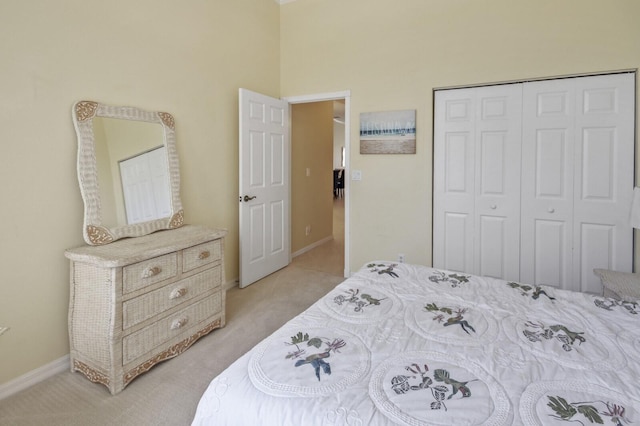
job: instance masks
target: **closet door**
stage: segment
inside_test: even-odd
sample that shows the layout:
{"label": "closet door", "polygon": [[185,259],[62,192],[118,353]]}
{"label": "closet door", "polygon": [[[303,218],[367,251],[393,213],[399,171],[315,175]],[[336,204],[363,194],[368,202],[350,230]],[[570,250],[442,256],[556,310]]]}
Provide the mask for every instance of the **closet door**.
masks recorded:
{"label": "closet door", "polygon": [[434,267],[439,268],[513,280],[519,279],[520,197],[521,84],[497,86],[439,91],[435,93],[434,197]]}
{"label": "closet door", "polygon": [[576,92],[572,79],[533,82],[524,84],[523,95],[522,193],[521,240],[521,281],[530,284],[544,284],[564,288],[572,288],[573,237],[574,163],[574,152]]}
{"label": "closet door", "polygon": [[476,88],[475,151],[475,198],[474,273],[479,275],[514,280],[519,280],[520,238],[520,180],[522,84],[517,84],[502,85]]}
{"label": "closet door", "polygon": [[434,153],[434,267],[584,292],[601,293],[601,284],[593,273],[594,267],[631,272],[633,260],[633,231],[628,222],[634,186],[634,169],[635,73],[627,73],[440,91],[435,93]]}
{"label": "closet door", "polygon": [[475,200],[475,115],[476,103],[475,88],[435,91],[434,150],[434,169],[433,266],[437,268],[472,273],[474,268]]}
{"label": "closet door", "polygon": [[522,219],[522,243],[521,282],[550,285],[571,290],[596,293],[601,293],[600,281],[593,273],[594,267],[631,272],[633,234],[628,222],[633,183],[634,145],[633,125],[634,121],[634,74],[617,74],[526,83],[524,87],[523,106]]}
{"label": "closet door", "polygon": [[574,187],[573,278],[575,289],[579,291],[601,293],[601,282],[592,272],[595,267],[631,273],[633,260],[633,230],[629,223],[629,218],[634,182],[634,167],[635,73],[609,75],[579,78],[575,79],[577,86],[576,131]]}

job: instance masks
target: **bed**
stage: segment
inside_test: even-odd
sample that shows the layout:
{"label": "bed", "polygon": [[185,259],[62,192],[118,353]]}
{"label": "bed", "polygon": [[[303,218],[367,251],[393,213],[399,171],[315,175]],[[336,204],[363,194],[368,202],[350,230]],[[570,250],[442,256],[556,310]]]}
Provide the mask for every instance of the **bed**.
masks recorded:
{"label": "bed", "polygon": [[367,265],[248,352],[212,381],[199,402],[193,425],[518,425],[604,424],[623,425],[640,424],[640,304],[633,302],[434,269],[428,267],[379,261]]}

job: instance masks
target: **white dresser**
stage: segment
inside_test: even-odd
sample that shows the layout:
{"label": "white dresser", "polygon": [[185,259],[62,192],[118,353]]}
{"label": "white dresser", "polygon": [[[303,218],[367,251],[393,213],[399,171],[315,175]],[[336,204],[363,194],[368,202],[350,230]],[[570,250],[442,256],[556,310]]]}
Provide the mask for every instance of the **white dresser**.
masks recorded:
{"label": "white dresser", "polygon": [[90,381],[105,384],[113,395],[118,393],[137,376],[147,371],[157,363],[176,356],[183,352],[201,337],[225,324],[224,230],[214,230],[192,225],[186,225],[177,229],[162,231],[141,237],[125,239],[103,246],[85,246],[67,250],[64,255],[71,260],[69,322],[71,371],[81,371]]}

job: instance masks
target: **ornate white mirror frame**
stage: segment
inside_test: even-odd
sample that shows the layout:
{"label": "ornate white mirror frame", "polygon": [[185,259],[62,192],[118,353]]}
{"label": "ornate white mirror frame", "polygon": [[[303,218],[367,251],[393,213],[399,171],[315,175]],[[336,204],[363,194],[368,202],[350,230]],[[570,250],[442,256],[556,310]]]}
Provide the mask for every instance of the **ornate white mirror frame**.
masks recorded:
{"label": "ornate white mirror frame", "polygon": [[[122,238],[142,236],[156,231],[176,228],[183,225],[183,212],[179,191],[180,179],[178,158],[175,142],[175,126],[173,117],[170,113],[146,111],[135,107],[119,106],[110,106],[91,101],[79,101],[74,104],[72,112],[74,124],[78,139],[77,173],[85,209],[84,214],[83,235],[86,242],[91,245],[100,245],[107,244]],[[97,117],[101,117],[152,123],[156,123],[162,126],[167,157],[170,206],[170,213],[167,217],[131,224],[103,224],[101,208],[103,201],[100,193],[96,152],[96,141],[93,119]]]}

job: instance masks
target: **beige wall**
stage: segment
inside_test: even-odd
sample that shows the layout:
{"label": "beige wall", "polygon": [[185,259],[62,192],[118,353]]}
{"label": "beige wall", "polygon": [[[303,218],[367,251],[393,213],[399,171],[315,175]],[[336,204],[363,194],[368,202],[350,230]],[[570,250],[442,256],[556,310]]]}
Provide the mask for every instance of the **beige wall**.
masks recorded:
{"label": "beige wall", "polygon": [[[333,170],[332,166],[333,144],[333,101],[295,104],[291,106],[292,183],[291,212],[291,246],[292,254],[332,235],[333,215],[332,211],[333,205]],[[305,230],[307,225],[311,225],[311,232],[307,236]],[[308,167],[310,171],[309,177],[305,174]]]}
{"label": "beige wall", "polygon": [[[603,1],[599,0],[539,0],[526,2],[509,0],[349,0],[299,0],[281,6],[281,87],[283,96],[351,90],[351,169],[362,170],[362,181],[350,181],[351,269],[355,270],[371,259],[396,259],[399,253],[404,253],[408,262],[430,265],[432,237],[432,92],[434,88],[635,68],[640,65],[640,2],[636,0]],[[413,155],[360,155],[358,142],[359,114],[364,111],[417,109],[417,153]]]}
{"label": "beige wall", "polygon": [[12,328],[0,337],[0,384],[67,355],[68,264],[63,249],[83,244],[81,229],[83,206],[76,176],[76,138],[71,119],[72,103],[84,99],[170,112],[175,117],[183,202],[186,222],[230,229],[226,245],[228,280],[238,277],[237,90],[243,87],[277,97],[279,93],[279,6],[272,0],[201,1],[197,0],[103,0],[31,0],[0,2],[0,168],[2,207],[0,221],[3,225],[0,247],[1,268],[0,325]]}

